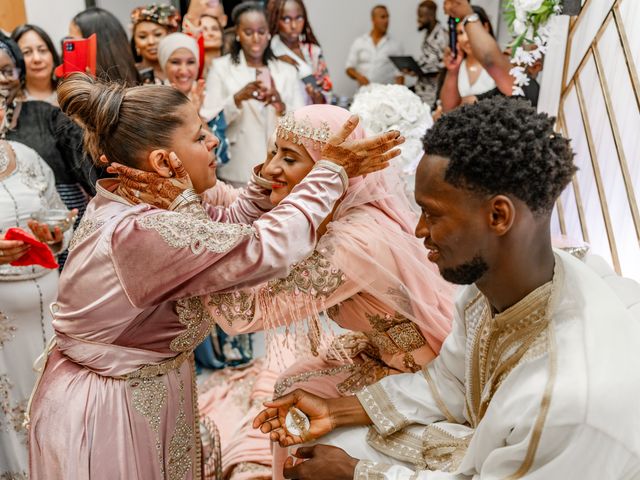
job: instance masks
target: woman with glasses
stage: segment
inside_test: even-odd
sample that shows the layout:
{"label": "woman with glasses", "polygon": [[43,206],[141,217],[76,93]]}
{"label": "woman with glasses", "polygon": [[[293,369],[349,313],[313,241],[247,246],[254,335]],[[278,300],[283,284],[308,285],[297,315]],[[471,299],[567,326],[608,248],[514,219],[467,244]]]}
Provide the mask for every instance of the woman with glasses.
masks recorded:
{"label": "woman with glasses", "polygon": [[271,41],[271,48],[276,56],[283,60],[289,61],[295,65],[298,71],[298,77],[305,82],[305,90],[307,95],[306,104],[330,103],[332,95],[332,86],[327,65],[324,59],[321,47],[309,23],[306,9],[302,0],[274,0],[269,3],[269,26],[273,37]]}

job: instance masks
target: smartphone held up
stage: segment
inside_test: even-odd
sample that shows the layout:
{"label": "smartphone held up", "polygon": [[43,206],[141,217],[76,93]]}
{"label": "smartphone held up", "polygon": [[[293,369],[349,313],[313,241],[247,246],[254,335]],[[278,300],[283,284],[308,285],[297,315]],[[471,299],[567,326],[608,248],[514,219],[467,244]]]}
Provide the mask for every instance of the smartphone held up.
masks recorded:
{"label": "smartphone held up", "polygon": [[92,34],[91,36],[85,39],[77,39],[73,38],[63,40],[62,49],[62,55],[63,59],[62,64],[57,67],[54,74],[59,78],[63,78],[75,72],[82,72],[95,76],[96,72],[97,44],[97,39],[96,34]]}

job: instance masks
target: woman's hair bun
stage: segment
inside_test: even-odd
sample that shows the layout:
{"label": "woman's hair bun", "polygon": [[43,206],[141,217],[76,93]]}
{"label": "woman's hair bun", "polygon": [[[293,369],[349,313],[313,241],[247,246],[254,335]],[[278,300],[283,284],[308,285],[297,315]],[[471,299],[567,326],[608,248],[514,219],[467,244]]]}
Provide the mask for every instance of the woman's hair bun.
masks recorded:
{"label": "woman's hair bun", "polygon": [[87,130],[98,135],[106,135],[113,131],[118,124],[120,109],[125,96],[126,88],[118,83],[104,83],[88,75],[81,73],[71,75],[58,86],[58,101],[62,111],[82,124]]}

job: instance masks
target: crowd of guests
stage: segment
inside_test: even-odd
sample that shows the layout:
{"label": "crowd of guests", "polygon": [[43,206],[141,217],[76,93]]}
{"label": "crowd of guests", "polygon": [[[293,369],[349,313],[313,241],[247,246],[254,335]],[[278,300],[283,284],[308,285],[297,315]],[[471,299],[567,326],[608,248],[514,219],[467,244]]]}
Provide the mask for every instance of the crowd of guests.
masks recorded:
{"label": "crowd of guests", "polygon": [[[244,1],[227,13],[220,1],[192,1],[183,16],[171,5],[149,4],[132,10],[130,35],[110,12],[93,6],[70,20],[69,38],[97,37],[96,77],[79,72],[61,80],[53,72],[62,61],[49,35],[36,25],[21,25],[0,41],[0,478],[256,479],[265,478],[416,478],[429,468],[451,478],[506,476],[525,454],[539,426],[515,418],[521,385],[513,383],[513,408],[489,415],[495,391],[513,368],[527,359],[528,346],[545,353],[551,322],[533,325],[528,319],[564,311],[546,309],[552,288],[567,288],[553,262],[577,278],[586,267],[550,249],[549,220],[554,201],[575,172],[568,140],[553,132],[553,120],[534,111],[538,85],[532,80],[524,100],[513,99],[509,57],[499,47],[485,11],[465,0],[445,1],[445,13],[458,19],[456,53],[450,51],[448,27],[438,22],[436,2],[424,0],[417,7],[417,25],[424,35],[417,71],[398,70],[388,57],[403,55],[403,47],[389,35],[390,9],[380,4],[371,10],[372,30],[354,39],[345,71],[358,85],[407,83],[439,120],[427,136],[416,184],[419,219],[396,171],[388,167],[404,140],[402,131],[371,135],[336,101],[329,69],[303,0]],[[496,414],[521,426],[514,450],[498,462],[484,446],[468,445],[474,429]],[[492,315],[525,304],[513,313],[515,342],[502,338],[496,356],[481,373],[488,395],[464,374],[491,337]],[[288,458],[287,447],[328,434],[337,425],[371,425],[366,441],[358,430],[324,440],[342,448],[300,449],[306,468]],[[292,405],[311,420],[306,434],[294,435],[284,419]],[[518,244],[538,254],[517,275],[513,269]],[[500,445],[509,435],[501,425],[482,431],[487,445]],[[267,356],[253,359],[251,339],[254,332],[265,332]],[[25,262],[44,243],[56,267]],[[411,424],[446,420],[451,427],[411,434]],[[505,131],[515,115],[521,117],[521,149]],[[465,128],[484,130],[473,149],[461,140]],[[575,337],[562,344],[590,356],[594,350]],[[67,221],[51,227],[38,212],[59,212]],[[477,289],[463,291],[464,304],[454,302],[455,285],[476,283]],[[610,434],[601,462],[625,438]],[[631,448],[621,470],[638,473]],[[193,366],[211,370],[198,387]],[[531,410],[540,403],[539,388],[525,401]],[[508,294],[495,293],[491,281],[510,286]],[[573,460],[570,450],[558,469],[565,473]],[[15,226],[32,234],[17,238],[7,232]],[[609,298],[609,305],[623,317],[626,311]],[[528,66],[533,80],[543,66]],[[496,125],[483,125],[491,111]],[[530,374],[545,377],[544,366]]]}

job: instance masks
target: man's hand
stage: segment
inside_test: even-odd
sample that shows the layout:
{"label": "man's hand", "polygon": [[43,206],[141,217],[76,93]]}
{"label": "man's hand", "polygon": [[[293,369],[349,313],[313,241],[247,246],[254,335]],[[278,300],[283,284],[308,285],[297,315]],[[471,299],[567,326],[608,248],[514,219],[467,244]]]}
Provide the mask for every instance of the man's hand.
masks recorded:
{"label": "man's hand", "polygon": [[[253,428],[259,429],[263,433],[270,433],[270,440],[279,443],[281,447],[286,447],[301,443],[318,438],[332,431],[334,427],[330,412],[329,402],[325,399],[316,396],[303,390],[298,389],[276,400],[264,403],[265,409],[256,416],[253,422]],[[305,438],[292,434],[286,430],[285,421],[287,414],[291,407],[295,407],[307,415],[310,421],[309,435]]]}
{"label": "man's hand", "polygon": [[444,5],[444,10],[447,15],[458,18],[462,19],[465,17],[474,13],[469,0],[445,0]]}
{"label": "man's hand", "polygon": [[340,448],[324,445],[317,445],[309,447],[301,447],[294,454],[295,458],[303,461],[295,460],[291,457],[287,458],[285,463],[283,472],[285,478],[289,479],[328,480],[352,480],[354,476],[355,470],[358,460],[350,456]]}

